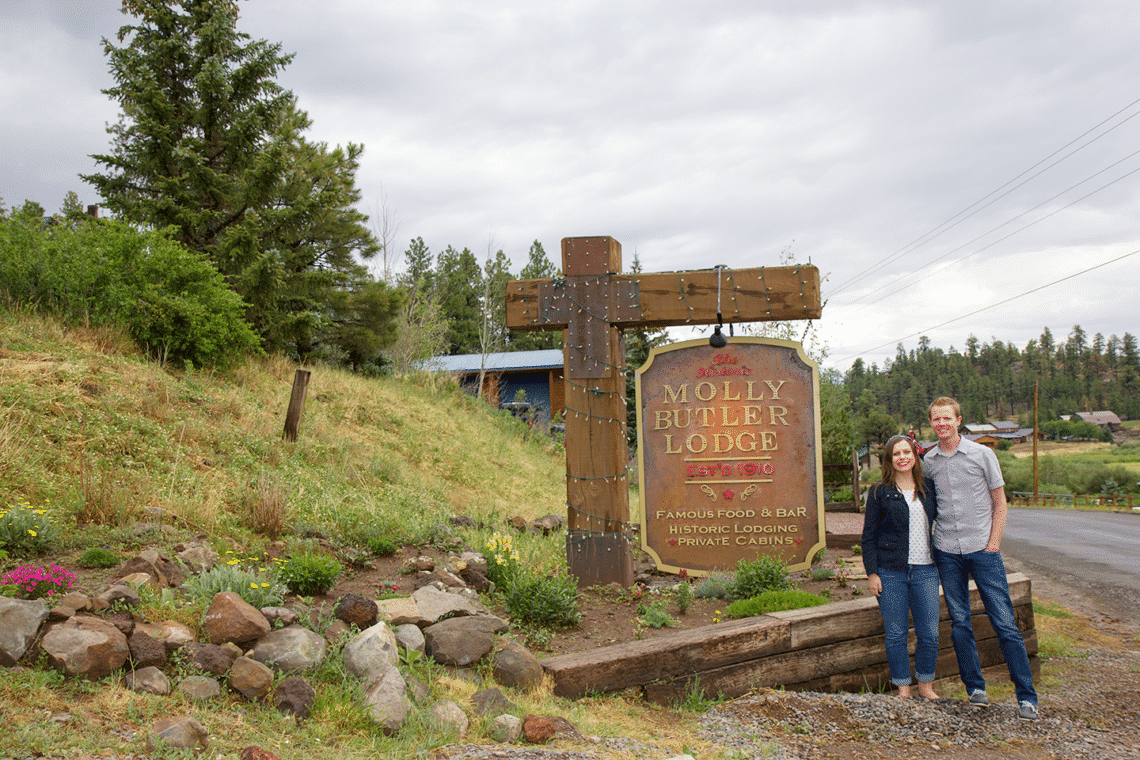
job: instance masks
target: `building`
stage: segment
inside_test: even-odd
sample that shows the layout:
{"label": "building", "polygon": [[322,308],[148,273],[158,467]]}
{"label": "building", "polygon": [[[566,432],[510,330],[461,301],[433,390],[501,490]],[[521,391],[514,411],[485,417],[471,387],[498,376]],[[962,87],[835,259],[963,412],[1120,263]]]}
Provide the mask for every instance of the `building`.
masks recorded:
{"label": "building", "polygon": [[[462,386],[475,396],[477,391],[479,396],[497,408],[520,399],[530,403],[536,410],[536,421],[545,425],[563,412],[565,405],[563,374],[564,359],[562,349],[542,350],[433,357],[423,364],[425,371],[447,372],[457,375]],[[482,388],[476,389],[481,368],[484,372]]]}
{"label": "building", "polygon": [[1094,412],[1077,412],[1075,415],[1080,421],[1087,422],[1110,431],[1115,431],[1120,429],[1122,424],[1121,420],[1114,412],[1108,411],[1098,411]]}

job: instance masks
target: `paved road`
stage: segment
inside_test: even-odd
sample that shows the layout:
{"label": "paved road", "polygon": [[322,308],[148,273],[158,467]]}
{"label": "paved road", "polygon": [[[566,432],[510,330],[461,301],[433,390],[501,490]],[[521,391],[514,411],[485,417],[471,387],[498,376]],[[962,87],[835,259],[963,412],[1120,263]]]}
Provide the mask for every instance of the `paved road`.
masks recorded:
{"label": "paved road", "polygon": [[1029,577],[1060,583],[1089,597],[1120,619],[1140,621],[1140,512],[1134,514],[1106,512],[1010,508],[1001,553],[1023,565]]}

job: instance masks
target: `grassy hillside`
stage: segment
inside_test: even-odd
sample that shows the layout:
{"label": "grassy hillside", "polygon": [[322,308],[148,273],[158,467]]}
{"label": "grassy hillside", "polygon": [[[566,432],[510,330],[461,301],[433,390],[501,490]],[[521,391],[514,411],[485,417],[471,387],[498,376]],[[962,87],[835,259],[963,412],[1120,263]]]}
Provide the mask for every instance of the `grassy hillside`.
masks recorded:
{"label": "grassy hillside", "polygon": [[254,551],[269,538],[320,535],[336,543],[385,536],[399,544],[422,542],[451,515],[467,515],[497,526],[514,513],[528,518],[564,510],[564,458],[557,446],[512,418],[460,392],[453,382],[430,376],[370,379],[320,367],[313,369],[298,442],[284,443],[281,435],[296,365],[280,358],[251,361],[226,374],[173,371],[141,358],[125,337],[110,330],[69,329],[39,317],[5,311],[0,317],[0,504],[22,500],[48,508],[67,546],[99,541],[132,522],[160,515],[204,532],[223,548]]}

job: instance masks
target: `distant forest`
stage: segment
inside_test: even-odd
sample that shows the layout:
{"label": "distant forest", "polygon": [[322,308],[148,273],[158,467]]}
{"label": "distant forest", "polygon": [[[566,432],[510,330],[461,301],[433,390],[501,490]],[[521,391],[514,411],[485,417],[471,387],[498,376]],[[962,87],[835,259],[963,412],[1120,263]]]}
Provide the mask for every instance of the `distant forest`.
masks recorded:
{"label": "distant forest", "polygon": [[1140,416],[1140,355],[1135,337],[1129,333],[1105,337],[1099,332],[1090,339],[1081,327],[1075,324],[1067,338],[1059,343],[1048,328],[1022,348],[996,339],[991,343],[981,343],[973,334],[966,340],[964,352],[931,348],[929,338],[921,337],[916,348],[908,352],[900,343],[896,356],[881,367],[857,359],[843,378],[854,418],[865,420],[884,415],[916,428],[926,423],[929,402],[937,396],[948,395],[960,401],[964,423],[1012,420],[1031,427],[1034,387],[1038,383],[1038,419],[1041,424],[1068,413],[1109,410],[1126,420]]}

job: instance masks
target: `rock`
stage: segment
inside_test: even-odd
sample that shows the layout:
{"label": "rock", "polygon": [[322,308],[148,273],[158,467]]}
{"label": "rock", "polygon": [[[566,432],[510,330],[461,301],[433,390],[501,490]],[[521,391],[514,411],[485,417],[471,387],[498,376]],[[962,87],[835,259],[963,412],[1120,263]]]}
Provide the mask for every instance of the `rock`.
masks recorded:
{"label": "rock", "polygon": [[577,739],[583,739],[582,735],[575,726],[566,719],[556,716],[536,715],[528,714],[522,718],[522,732],[528,742],[536,744],[545,743],[556,737],[567,737]]}
{"label": "rock", "polygon": [[430,586],[426,586],[413,592],[412,597],[416,604],[422,620],[429,625],[444,618],[459,615],[475,615],[485,611],[482,606],[455,594],[446,592]]}
{"label": "rock", "polygon": [[120,577],[139,572],[147,573],[159,587],[178,587],[185,581],[185,573],[174,561],[154,550],[148,549],[141,552],[134,558],[126,562],[118,571]]}
{"label": "rock", "polygon": [[524,646],[510,639],[503,639],[499,644],[491,658],[492,676],[496,682],[504,686],[525,690],[531,690],[540,686],[544,677],[544,669],[539,660]]}
{"label": "rock", "polygon": [[125,636],[129,637],[133,631],[135,626],[135,621],[130,612],[124,611],[117,611],[103,616],[103,619],[115,626]]}
{"label": "rock", "polygon": [[186,716],[179,716],[162,719],[153,724],[147,735],[147,745],[150,750],[157,750],[170,748],[179,749],[206,749],[209,743],[208,732],[204,726],[192,717]]}
{"label": "rock", "polygon": [[270,632],[257,641],[249,656],[279,672],[289,674],[314,668],[322,662],[327,654],[328,644],[324,638],[312,631],[297,625],[287,627]]}
{"label": "rock", "polygon": [[125,576],[119,579],[116,585],[125,586],[140,592],[145,587],[149,586],[154,589],[161,588],[148,573],[142,572],[136,572]]}
{"label": "rock", "polygon": [[128,647],[133,666],[136,670],[152,667],[160,667],[165,666],[167,659],[167,650],[162,642],[142,630],[134,630],[128,638]]}
{"label": "rock", "polygon": [[335,645],[343,638],[347,638],[353,635],[352,625],[342,620],[335,620],[324,630],[323,635],[326,641],[331,645]]}
{"label": "rock", "polygon": [[215,679],[207,676],[195,675],[184,679],[177,685],[177,691],[192,701],[204,701],[219,698],[221,694],[221,688],[219,682]]}
{"label": "rock", "polygon": [[399,731],[411,711],[411,703],[407,695],[406,683],[399,671],[394,665],[382,663],[377,670],[371,672],[364,699],[364,707],[385,734],[390,735]]}
{"label": "rock", "polygon": [[335,607],[334,614],[336,618],[356,627],[362,631],[372,626],[377,622],[378,610],[376,602],[358,595],[350,593],[342,596]]}
{"label": "rock", "polygon": [[[114,585],[97,595],[95,599],[106,605],[103,609],[111,607],[114,603],[119,602],[132,607],[137,607],[141,602],[141,597],[138,591],[134,588],[128,585]],[[100,607],[93,604],[93,608]]]}
{"label": "rock", "polygon": [[385,621],[394,627],[406,624],[416,625],[423,620],[421,613],[414,599],[410,597],[400,597],[377,601],[378,611],[378,618]]}
{"label": "rock", "polygon": [[0,596],[0,666],[11,667],[16,664],[35,640],[41,626],[47,619],[50,613],[44,600],[19,600]]}
{"label": "rock", "polygon": [[193,630],[184,624],[176,621],[164,621],[160,624],[142,623],[136,623],[136,632],[146,633],[162,643],[167,652],[175,651],[196,638]]}
{"label": "rock", "polygon": [[424,630],[426,654],[441,664],[464,667],[478,661],[492,651],[495,643],[494,633],[483,625],[465,625],[469,621],[477,621],[473,617],[447,619],[428,627]]}
{"label": "rock", "polygon": [[244,749],[240,755],[239,760],[280,760],[282,759],[266,750],[256,746],[251,746]]}
{"label": "rock", "polygon": [[386,623],[380,622],[363,631],[348,642],[343,649],[343,658],[347,670],[358,677],[364,677],[370,672],[378,669],[381,664],[398,665],[399,659],[396,635]]}
{"label": "rock", "polygon": [[563,524],[563,519],[560,515],[554,514],[549,514],[545,516],[534,520],[526,526],[526,530],[530,532],[547,536],[561,529]]}
{"label": "rock", "polygon": [[54,666],[69,676],[87,678],[94,680],[100,679],[121,668],[126,662],[129,655],[129,646],[126,638],[117,628],[103,620],[91,617],[74,617],[55,627],[45,634],[41,646]]}
{"label": "rock", "polygon": [[423,704],[430,696],[430,690],[427,685],[415,677],[410,675],[405,675],[407,694],[414,704]]}
{"label": "rock", "polygon": [[184,645],[183,650],[188,662],[200,670],[218,676],[224,675],[230,668],[234,659],[227,651],[216,645],[193,641]]}
{"label": "rock", "polygon": [[422,631],[417,625],[409,624],[404,624],[395,627],[394,631],[396,640],[399,647],[405,650],[423,653],[425,652],[425,638]]}
{"label": "rock", "polygon": [[228,641],[240,644],[247,644],[267,634],[271,629],[268,621],[262,613],[233,592],[221,592],[215,595],[205,617],[204,630],[211,643],[218,644]]}
{"label": "rock", "polygon": [[473,568],[469,567],[459,571],[459,576],[464,582],[468,588],[478,593],[484,593],[490,590],[493,584],[485,574]]}
{"label": "rock", "polygon": [[243,656],[244,652],[243,649],[233,642],[224,642],[218,646],[227,654],[231,661]]}
{"label": "rock", "polygon": [[198,574],[211,569],[217,565],[218,556],[212,547],[200,545],[192,545],[178,552],[177,557],[190,572]]}
{"label": "rock", "polygon": [[260,610],[272,627],[278,627],[276,623],[283,627],[295,624],[299,622],[299,615],[292,610],[286,607],[265,607]]}
{"label": "rock", "polygon": [[501,690],[493,687],[475,692],[471,698],[474,712],[481,717],[494,717],[515,711],[518,707],[508,700]]}
{"label": "rock", "polygon": [[452,700],[440,700],[429,710],[428,717],[429,725],[442,734],[454,737],[464,737],[469,727],[469,720],[460,706]]}
{"label": "rock", "polygon": [[509,518],[506,520],[508,526],[520,532],[524,532],[528,524],[526,519],[517,515]]}
{"label": "rock", "polygon": [[256,701],[266,697],[270,692],[274,678],[272,670],[265,665],[248,657],[238,657],[230,668],[228,679],[229,686],[250,701]]}
{"label": "rock", "polygon": [[291,714],[300,719],[308,718],[311,714],[311,710],[315,697],[315,692],[312,686],[301,677],[294,676],[282,680],[274,690],[274,703],[277,710],[285,714]]}
{"label": "rock", "polygon": [[435,561],[432,557],[421,555],[408,560],[405,566],[409,571],[415,573],[427,571],[427,572],[434,571],[435,567]]}
{"label": "rock", "polygon": [[90,601],[87,595],[77,592],[68,592],[59,599],[57,606],[65,606],[77,612],[88,610],[90,609]]}
{"label": "rock", "polygon": [[171,691],[170,681],[164,673],[156,667],[147,666],[126,674],[124,681],[127,688],[136,692],[149,693],[161,696],[168,696]]}
{"label": "rock", "polygon": [[493,720],[489,730],[490,737],[495,741],[502,743],[514,744],[520,738],[522,731],[522,722],[517,716],[506,714],[498,716]]}

